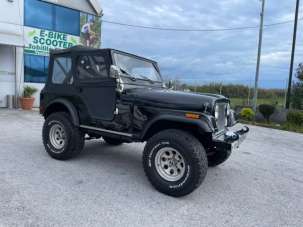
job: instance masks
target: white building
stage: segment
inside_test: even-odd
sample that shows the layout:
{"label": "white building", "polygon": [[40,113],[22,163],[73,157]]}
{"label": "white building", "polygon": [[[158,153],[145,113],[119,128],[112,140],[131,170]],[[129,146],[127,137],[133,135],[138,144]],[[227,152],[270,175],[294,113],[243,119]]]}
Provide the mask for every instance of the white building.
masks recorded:
{"label": "white building", "polygon": [[[7,107],[7,95],[13,95],[16,97],[22,96],[23,86],[28,85],[38,88],[40,92],[43,87],[46,79],[48,67],[48,57],[49,49],[56,48],[65,48],[74,45],[82,44],[98,47],[101,45],[101,22],[102,10],[97,0],[1,0],[0,5],[0,107]],[[87,36],[82,36],[81,27],[89,21],[91,22],[92,30],[95,29],[95,33],[94,43],[84,41]],[[35,106],[39,106],[39,92],[35,96],[36,97]]]}

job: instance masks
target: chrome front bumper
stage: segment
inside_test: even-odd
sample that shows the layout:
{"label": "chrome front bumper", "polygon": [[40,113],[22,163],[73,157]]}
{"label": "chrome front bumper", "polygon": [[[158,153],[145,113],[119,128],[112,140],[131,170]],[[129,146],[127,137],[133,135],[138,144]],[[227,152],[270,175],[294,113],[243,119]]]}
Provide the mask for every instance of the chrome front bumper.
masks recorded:
{"label": "chrome front bumper", "polygon": [[236,131],[227,131],[224,133],[218,136],[215,136],[213,139],[214,145],[216,150],[221,151],[226,151],[230,152],[238,148],[239,148],[240,144],[245,140],[248,132],[249,132],[249,128],[245,126],[241,129]]}

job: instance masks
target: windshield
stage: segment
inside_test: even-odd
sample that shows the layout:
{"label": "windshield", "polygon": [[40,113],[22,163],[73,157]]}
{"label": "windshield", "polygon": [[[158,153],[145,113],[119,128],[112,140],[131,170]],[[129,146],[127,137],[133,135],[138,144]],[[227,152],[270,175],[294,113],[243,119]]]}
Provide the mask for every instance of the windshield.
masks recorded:
{"label": "windshield", "polygon": [[153,63],[143,59],[141,59],[131,56],[119,53],[114,53],[114,57],[116,65],[121,69],[123,73],[127,74],[129,76],[139,79],[155,81],[157,81],[161,82],[161,78],[159,73],[155,67]]}

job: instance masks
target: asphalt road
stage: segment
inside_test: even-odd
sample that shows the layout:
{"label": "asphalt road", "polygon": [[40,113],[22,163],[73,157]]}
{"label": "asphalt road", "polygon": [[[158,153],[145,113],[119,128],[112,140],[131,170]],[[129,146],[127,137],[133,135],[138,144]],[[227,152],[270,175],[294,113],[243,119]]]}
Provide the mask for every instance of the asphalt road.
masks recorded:
{"label": "asphalt road", "polygon": [[182,198],[173,198],[162,194],[153,189],[147,180],[142,169],[141,156],[144,144],[128,144],[116,147],[110,147],[100,140],[87,142],[83,153],[75,159],[68,161],[57,161],[50,158],[44,151],[41,139],[41,127],[44,120],[35,112],[9,111],[0,109],[0,226],[186,226],[299,226],[303,226],[303,135],[299,134],[257,127],[252,127],[247,139],[238,151],[232,154],[231,158],[224,164],[216,168],[209,168],[208,174],[203,184],[194,193]]}

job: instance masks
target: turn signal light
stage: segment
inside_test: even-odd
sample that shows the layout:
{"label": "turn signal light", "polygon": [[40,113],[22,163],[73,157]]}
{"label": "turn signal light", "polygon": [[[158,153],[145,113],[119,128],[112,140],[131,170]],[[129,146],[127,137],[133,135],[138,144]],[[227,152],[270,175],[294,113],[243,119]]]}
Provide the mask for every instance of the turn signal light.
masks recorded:
{"label": "turn signal light", "polygon": [[186,118],[193,119],[200,119],[200,115],[198,114],[190,113],[186,113],[185,116]]}

